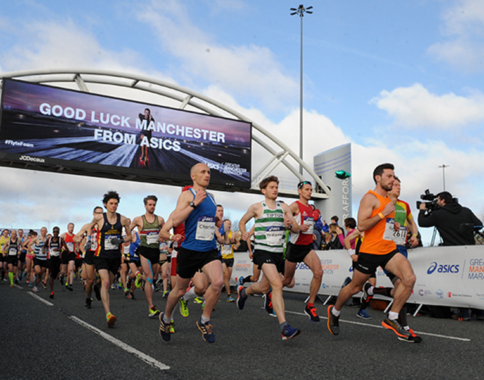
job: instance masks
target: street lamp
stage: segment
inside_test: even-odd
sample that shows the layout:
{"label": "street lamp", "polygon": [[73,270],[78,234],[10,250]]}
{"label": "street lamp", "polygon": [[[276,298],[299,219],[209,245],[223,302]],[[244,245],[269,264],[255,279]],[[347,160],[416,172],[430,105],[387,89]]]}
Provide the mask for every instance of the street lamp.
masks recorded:
{"label": "street lamp", "polygon": [[[303,18],[305,13],[311,14],[314,13],[310,10],[314,7],[310,6],[306,9],[302,4],[297,8],[290,8],[291,12],[291,15],[299,15],[301,22],[301,35],[300,58],[300,140],[299,155],[301,160],[303,160]],[[300,174],[303,175],[303,167],[301,163],[300,168]]]}
{"label": "street lamp", "polygon": [[442,164],[444,165],[439,166],[439,168],[442,168],[443,172],[443,191],[445,191],[445,168],[447,168],[450,166],[448,165]]}

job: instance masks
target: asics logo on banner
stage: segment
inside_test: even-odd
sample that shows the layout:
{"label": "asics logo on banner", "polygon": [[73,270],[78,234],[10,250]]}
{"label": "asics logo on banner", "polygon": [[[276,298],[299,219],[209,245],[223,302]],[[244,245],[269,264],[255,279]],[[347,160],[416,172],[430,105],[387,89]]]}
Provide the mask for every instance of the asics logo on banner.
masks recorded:
{"label": "asics logo on banner", "polygon": [[455,264],[439,264],[436,262],[432,262],[430,266],[427,271],[427,274],[431,274],[435,272],[436,271],[439,273],[459,273],[459,265]]}
{"label": "asics logo on banner", "polygon": [[28,161],[43,163],[45,163],[45,159],[33,157],[28,156],[24,155],[20,156],[19,160]]}

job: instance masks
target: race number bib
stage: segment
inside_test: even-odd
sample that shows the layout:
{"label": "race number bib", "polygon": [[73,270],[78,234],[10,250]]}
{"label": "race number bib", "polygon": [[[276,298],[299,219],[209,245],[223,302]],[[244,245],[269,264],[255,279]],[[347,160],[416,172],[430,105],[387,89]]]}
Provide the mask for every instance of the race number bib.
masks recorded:
{"label": "race number bib", "polygon": [[123,251],[125,255],[129,255],[130,246],[129,245],[127,246],[123,246]]}
{"label": "race number bib", "polygon": [[74,250],[74,243],[70,242],[66,242],[67,247],[70,252],[73,252]]}
{"label": "race number bib", "polygon": [[158,232],[147,232],[146,236],[147,242],[148,245],[157,244],[159,241],[159,236]]}
{"label": "race number bib", "polygon": [[115,250],[119,249],[119,246],[112,243],[112,240],[121,237],[118,235],[107,235],[109,236],[105,236],[105,239],[104,244],[105,250]]}
{"label": "race number bib", "polygon": [[173,258],[171,259],[176,259],[177,255],[177,251],[174,249],[173,249],[171,257]]}
{"label": "race number bib", "polygon": [[394,239],[394,232],[396,232],[394,228],[394,219],[390,218],[387,218],[386,221],[385,230],[383,236],[383,240],[393,241]]}
{"label": "race number bib", "polygon": [[222,254],[225,255],[230,255],[232,252],[232,246],[230,245],[223,245],[222,248]]}
{"label": "race number bib", "polygon": [[57,249],[54,248],[50,249],[50,256],[54,256],[56,257],[60,255],[60,251]]}
{"label": "race number bib", "polygon": [[215,219],[216,218],[212,217],[202,216],[204,217],[199,217],[197,224],[196,234],[195,239],[196,237],[196,240],[206,241],[210,241],[214,239],[215,231]]}
{"label": "race number bib", "polygon": [[406,244],[407,228],[408,227],[401,226],[399,230],[394,232],[393,237],[394,235],[394,239],[393,239],[397,245],[404,245]]}
{"label": "race number bib", "polygon": [[266,227],[266,233],[265,233],[267,244],[274,246],[282,246],[284,243],[285,232],[285,228],[282,226],[273,226],[271,227]]}
{"label": "race number bib", "polygon": [[17,255],[17,249],[15,248],[9,248],[9,254],[10,256],[14,256]]}
{"label": "race number bib", "polygon": [[309,227],[307,231],[302,232],[302,234],[313,234],[314,226],[314,218],[312,217],[304,217],[304,225],[308,225]]}

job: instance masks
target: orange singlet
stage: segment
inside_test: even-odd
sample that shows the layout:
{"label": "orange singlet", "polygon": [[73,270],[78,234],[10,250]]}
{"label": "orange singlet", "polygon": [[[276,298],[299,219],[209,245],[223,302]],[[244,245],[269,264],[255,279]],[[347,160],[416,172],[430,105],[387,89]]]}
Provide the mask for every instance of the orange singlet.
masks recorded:
{"label": "orange singlet", "polygon": [[[384,239],[386,229],[388,235],[390,232],[393,237],[393,225],[395,213],[394,212],[381,220],[373,227],[365,232],[365,237],[362,242],[360,249],[360,252],[376,255],[384,255],[396,250],[396,246],[395,241]],[[386,205],[391,202],[389,197],[383,197],[371,190],[367,193],[374,195],[380,201],[380,206],[372,211],[371,218],[383,211]]]}

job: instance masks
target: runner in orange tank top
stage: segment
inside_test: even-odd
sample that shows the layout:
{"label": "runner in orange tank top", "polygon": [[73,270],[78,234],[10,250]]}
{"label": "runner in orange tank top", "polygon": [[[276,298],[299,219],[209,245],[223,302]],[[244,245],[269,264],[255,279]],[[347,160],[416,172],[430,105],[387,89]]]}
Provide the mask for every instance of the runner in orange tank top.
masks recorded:
{"label": "runner in orange tank top", "polygon": [[395,207],[386,193],[392,190],[395,178],[394,173],[394,166],[390,164],[381,164],[374,169],[373,176],[376,186],[374,190],[365,194],[360,203],[358,214],[358,230],[365,233],[365,237],[360,248],[360,253],[354,269],[352,281],[340,291],[335,305],[328,308],[328,320],[327,325],[330,332],[334,335],[339,335],[339,317],[342,307],[350,298],[361,290],[366,282],[379,266],[391,272],[396,276],[401,279],[401,283],[395,288],[394,302],[388,316],[382,323],[383,327],[392,331],[396,334],[399,340],[406,341],[411,341],[411,333],[403,328],[397,320],[400,310],[411,294],[416,278],[409,261],[400,253],[396,249],[396,245],[393,239],[394,231],[398,231],[400,227],[399,223],[395,223],[394,218]]}

